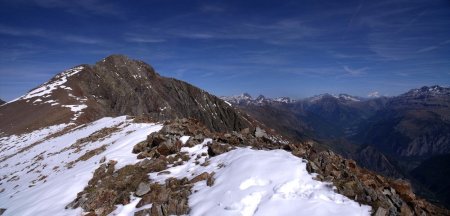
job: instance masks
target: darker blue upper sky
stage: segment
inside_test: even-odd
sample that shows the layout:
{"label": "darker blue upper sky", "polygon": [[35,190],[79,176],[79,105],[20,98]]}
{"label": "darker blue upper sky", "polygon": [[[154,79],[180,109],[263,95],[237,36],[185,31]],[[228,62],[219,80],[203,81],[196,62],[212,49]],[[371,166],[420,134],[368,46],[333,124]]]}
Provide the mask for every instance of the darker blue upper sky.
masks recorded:
{"label": "darker blue upper sky", "polygon": [[365,96],[376,91],[383,95],[395,95],[423,85],[450,85],[450,1],[444,0],[393,0],[371,1],[366,0],[344,1],[315,0],[307,1],[231,1],[210,1],[164,0],[158,1],[56,0],[0,0],[0,98],[10,100],[46,81],[57,73],[73,66],[85,63],[92,64],[111,54],[118,53],[148,62],[162,75],[184,80],[217,95],[230,95],[246,92],[271,96],[287,96],[301,98],[322,93],[347,93],[359,96]]}

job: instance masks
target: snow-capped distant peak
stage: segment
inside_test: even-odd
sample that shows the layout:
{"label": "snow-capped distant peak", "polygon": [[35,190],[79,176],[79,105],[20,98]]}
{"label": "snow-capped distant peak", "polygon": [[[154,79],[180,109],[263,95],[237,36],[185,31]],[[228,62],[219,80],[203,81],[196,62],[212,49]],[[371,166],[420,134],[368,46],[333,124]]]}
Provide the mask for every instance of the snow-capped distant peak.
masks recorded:
{"label": "snow-capped distant peak", "polygon": [[361,101],[361,99],[355,96],[353,96],[346,94],[340,94],[338,95],[333,95],[335,98],[347,101]]}
{"label": "snow-capped distant peak", "polygon": [[424,86],[420,88],[416,89],[413,89],[402,95],[411,96],[435,96],[446,95],[450,95],[450,88],[446,87],[444,87],[437,85],[433,85],[435,86]]}
{"label": "snow-capped distant peak", "polygon": [[295,100],[292,100],[288,97],[279,97],[277,98],[276,98],[273,100],[281,103],[290,103],[294,101]]}
{"label": "snow-capped distant peak", "polygon": [[322,94],[311,97],[307,99],[307,101],[312,102],[316,102],[324,98],[330,97],[333,98],[337,99],[341,101],[348,102],[356,102],[361,101],[361,98],[354,96],[353,96],[346,94],[332,94],[324,93],[326,94]]}
{"label": "snow-capped distant peak", "polygon": [[376,98],[380,97],[380,95],[378,91],[376,91],[369,93],[367,96],[370,98]]}
{"label": "snow-capped distant peak", "polygon": [[265,95],[260,95],[256,98],[254,99],[247,93],[242,93],[244,94],[233,96],[229,96],[219,97],[223,100],[230,103],[235,104],[246,104],[261,105],[269,103],[291,103],[296,101],[292,100],[288,97],[284,97],[270,98],[263,96]]}
{"label": "snow-capped distant peak", "polygon": [[252,96],[251,95],[247,93],[243,93],[243,94],[231,96],[227,96],[219,97],[223,100],[232,103],[239,103],[245,101],[253,100]]}

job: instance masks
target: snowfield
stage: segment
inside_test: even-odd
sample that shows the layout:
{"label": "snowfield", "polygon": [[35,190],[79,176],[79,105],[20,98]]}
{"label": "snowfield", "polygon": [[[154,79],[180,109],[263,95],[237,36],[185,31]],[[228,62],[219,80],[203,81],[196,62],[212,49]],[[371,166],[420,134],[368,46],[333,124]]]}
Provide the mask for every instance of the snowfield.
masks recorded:
{"label": "snowfield", "polygon": [[[0,183],[0,208],[6,208],[4,215],[81,215],[82,209],[66,210],[65,206],[76,198],[77,193],[82,191],[92,177],[95,170],[99,166],[99,162],[104,156],[107,160],[116,160],[118,169],[128,164],[133,164],[139,161],[132,152],[133,146],[139,142],[145,140],[148,134],[160,130],[163,126],[152,124],[142,124],[132,123],[123,116],[115,118],[103,118],[97,121],[71,129],[62,135],[53,138],[49,136],[63,130],[65,125],[55,126],[19,136],[4,137],[0,139]],[[108,133],[99,139],[85,142],[76,142],[105,128],[116,128],[113,133]],[[77,160],[87,152],[101,147],[106,146],[104,151],[86,160]],[[19,154],[13,154],[25,147],[35,144],[35,145]]]}
{"label": "snowfield", "polygon": [[[75,199],[77,194],[85,187],[103,158],[117,161],[116,169],[139,162],[132,150],[135,144],[146,139],[147,135],[160,130],[163,125],[143,123],[134,123],[124,116],[115,118],[103,118],[97,121],[74,128],[69,125],[57,125],[27,134],[0,138],[0,208],[6,208],[4,215],[82,215],[82,209],[65,209],[65,206]],[[314,179],[314,175],[308,174],[305,161],[283,150],[266,151],[247,148],[239,148],[214,157],[209,157],[207,144],[213,140],[205,139],[203,143],[190,147],[182,147],[180,151],[188,153],[191,159],[181,165],[171,166],[165,170],[170,172],[149,173],[149,177],[152,182],[162,183],[170,177],[191,179],[204,172],[214,173],[214,184],[208,187],[205,180],[195,183],[189,198],[190,215],[240,215],[244,216],[259,215],[332,215],[358,216],[370,215],[371,207],[360,204],[334,192],[332,185]],[[142,199],[131,195],[131,202],[126,205],[120,205],[109,215],[132,215],[142,209],[151,208],[152,203],[136,209],[135,205]],[[189,140],[190,136],[183,136],[179,139],[184,144]],[[80,159],[99,149],[101,150],[85,160]]]}
{"label": "snowfield", "polygon": [[[203,143],[190,148],[185,147],[180,150],[189,153],[191,159],[182,165],[168,168],[170,174],[162,175],[154,172],[149,175],[151,180],[163,183],[168,177],[182,178],[186,176],[189,180],[204,172],[214,173],[215,182],[212,187],[207,186],[205,181],[197,182],[193,188],[193,194],[189,197],[190,215],[240,215],[244,216],[259,215],[332,215],[355,216],[370,215],[371,206],[362,205],[335,192],[330,184],[314,180],[312,175],[306,171],[306,161],[294,156],[288,152],[281,150],[266,151],[262,150],[254,150],[247,148],[239,148],[212,158],[207,157],[207,144],[212,139],[206,139]],[[184,144],[186,139],[184,136],[182,141]],[[208,165],[204,166],[206,161]]]}

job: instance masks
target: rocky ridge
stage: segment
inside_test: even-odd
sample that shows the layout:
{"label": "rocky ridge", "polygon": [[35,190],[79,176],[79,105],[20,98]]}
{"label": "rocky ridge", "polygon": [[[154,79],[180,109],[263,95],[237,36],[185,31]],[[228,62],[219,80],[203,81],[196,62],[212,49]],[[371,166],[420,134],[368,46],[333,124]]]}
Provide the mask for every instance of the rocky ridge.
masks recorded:
{"label": "rocky ridge", "polygon": [[[113,161],[106,162],[99,167],[88,185],[67,208],[81,207],[91,215],[106,215],[115,209],[115,205],[130,203],[129,193],[142,198],[137,205],[141,210],[134,215],[176,215],[189,213],[188,200],[194,182],[206,181],[207,185],[214,185],[214,173],[203,173],[191,179],[168,178],[164,183],[160,184],[148,180],[147,173],[157,173],[157,175],[166,175],[163,171],[168,167],[180,165],[191,159],[188,154],[179,151],[183,143],[179,140],[183,137],[189,136],[184,145],[189,146],[194,146],[204,141],[205,138],[211,137],[206,157],[214,157],[229,151],[237,147],[248,146],[255,149],[263,149],[267,150],[282,149],[289,151],[294,155],[308,160],[308,171],[318,174],[316,178],[323,181],[332,182],[338,192],[356,201],[372,206],[374,215],[380,216],[387,215],[449,215],[449,211],[435,206],[416,196],[407,182],[383,177],[360,167],[352,160],[345,159],[331,151],[318,148],[316,143],[312,142],[282,144],[275,142],[261,129],[251,131],[248,127],[239,132],[226,133],[220,132],[211,132],[198,121],[191,119],[179,119],[166,122],[160,131],[149,135],[147,140],[136,145],[133,150],[137,157],[145,159],[139,163],[115,170]],[[203,161],[198,158],[198,163],[208,164],[208,160]]]}

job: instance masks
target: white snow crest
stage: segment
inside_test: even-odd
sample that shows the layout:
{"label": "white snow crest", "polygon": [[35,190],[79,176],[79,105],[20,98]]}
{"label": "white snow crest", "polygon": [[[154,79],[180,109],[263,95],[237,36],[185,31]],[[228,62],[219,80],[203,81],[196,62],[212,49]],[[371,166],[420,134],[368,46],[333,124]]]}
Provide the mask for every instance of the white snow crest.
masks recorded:
{"label": "white snow crest", "polygon": [[47,95],[51,94],[52,92],[53,91],[59,87],[64,88],[68,88],[64,86],[62,86],[66,81],[67,83],[67,78],[76,74],[81,71],[84,67],[83,66],[79,66],[65,71],[55,76],[55,80],[48,82],[41,86],[31,91],[25,95],[18,99],[28,99],[41,96],[41,97],[45,97]]}
{"label": "white snow crest", "polygon": [[351,200],[344,196],[336,193],[330,184],[314,180],[312,175],[307,172],[305,161],[283,150],[264,151],[245,148],[239,148],[212,158],[205,156],[207,151],[206,144],[212,140],[207,138],[203,143],[190,148],[184,147],[180,150],[189,154],[190,160],[181,165],[168,168],[169,174],[153,173],[149,175],[152,181],[162,183],[169,177],[182,178],[186,176],[189,180],[204,172],[214,173],[215,182],[211,187],[207,186],[205,181],[201,181],[195,184],[192,190],[193,194],[189,197],[190,215],[241,215],[245,216],[256,215],[340,215],[351,216],[370,215],[371,207],[363,205]]}
{"label": "white snow crest", "polygon": [[[257,215],[341,215],[347,216],[370,215],[370,207],[361,205],[339,194],[335,193],[330,184],[314,180],[312,175],[306,171],[306,162],[282,150],[265,151],[240,148],[218,156],[211,158],[210,164],[207,168],[215,171],[215,182],[212,187],[208,187],[205,182],[199,182],[194,186],[193,191],[198,191],[190,196],[189,201],[191,208],[191,215],[204,215],[210,212],[215,212],[215,215],[234,215],[239,214],[244,216]],[[215,169],[220,163],[223,168]]]}

